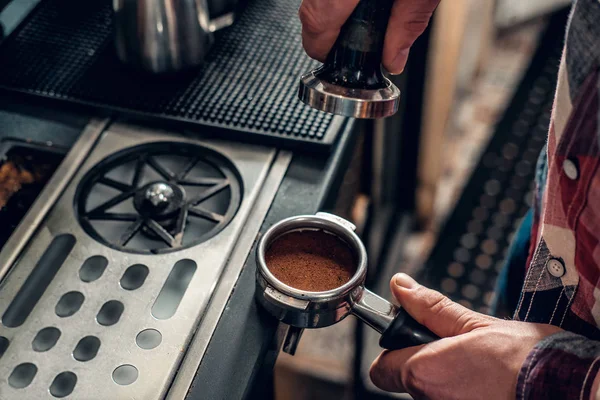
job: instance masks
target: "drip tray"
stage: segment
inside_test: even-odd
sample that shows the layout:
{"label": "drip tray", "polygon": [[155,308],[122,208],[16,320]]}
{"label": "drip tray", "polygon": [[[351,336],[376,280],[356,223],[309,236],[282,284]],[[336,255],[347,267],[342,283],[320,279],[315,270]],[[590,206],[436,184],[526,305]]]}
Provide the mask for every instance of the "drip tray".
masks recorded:
{"label": "drip tray", "polygon": [[[155,131],[144,131],[124,125],[117,125],[98,135],[96,144],[7,275],[0,291],[0,375],[7,378],[0,381],[1,399],[26,399],[69,396],[75,399],[163,399],[170,387],[191,339],[209,305],[214,290],[233,250],[239,251],[242,228],[247,229],[249,218],[263,220],[267,207],[260,207],[262,215],[257,215],[254,209],[272,166],[278,157],[274,149],[230,143],[196,140]],[[121,231],[88,226],[94,215],[105,216],[104,225],[124,223],[125,229],[143,237],[131,248],[114,244],[125,236]],[[169,196],[170,190],[156,191],[155,183],[176,189],[179,181],[190,183],[187,200],[163,206],[162,201]],[[138,186],[151,188],[142,208],[119,209],[127,201],[133,202],[138,194]],[[203,238],[185,239],[188,233],[196,234],[199,228],[190,228],[193,218],[207,222]],[[180,158],[178,162],[161,157],[170,150]],[[132,160],[133,171],[124,171],[122,161]],[[159,247],[159,252],[144,251],[143,245]],[[224,206],[210,199],[223,195]],[[174,228],[183,219],[185,226],[178,231]],[[184,216],[178,207],[185,205],[189,206]],[[89,212],[101,208],[103,213]],[[154,176],[144,178],[146,171]]]}

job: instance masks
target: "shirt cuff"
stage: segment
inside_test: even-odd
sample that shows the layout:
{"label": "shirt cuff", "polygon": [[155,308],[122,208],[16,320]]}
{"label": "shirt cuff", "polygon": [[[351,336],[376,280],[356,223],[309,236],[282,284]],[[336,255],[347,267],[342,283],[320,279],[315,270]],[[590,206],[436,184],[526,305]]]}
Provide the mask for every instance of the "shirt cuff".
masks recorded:
{"label": "shirt cuff", "polygon": [[600,342],[593,341],[585,337],[568,332],[560,332],[544,339],[537,344],[528,356],[521,369],[518,379],[516,397],[519,400],[562,398],[586,399],[595,398],[592,389],[600,368]]}

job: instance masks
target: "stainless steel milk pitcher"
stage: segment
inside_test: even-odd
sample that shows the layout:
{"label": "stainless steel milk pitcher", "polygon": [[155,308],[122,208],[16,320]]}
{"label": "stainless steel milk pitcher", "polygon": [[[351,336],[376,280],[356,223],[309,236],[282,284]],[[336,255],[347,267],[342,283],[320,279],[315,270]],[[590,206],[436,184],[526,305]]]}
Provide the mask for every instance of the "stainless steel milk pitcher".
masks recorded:
{"label": "stainless steel milk pitcher", "polygon": [[227,14],[211,22],[206,0],[113,0],[113,6],[115,22],[115,43],[118,56],[121,61],[129,65],[154,73],[163,73],[179,71],[200,65],[213,44],[213,32],[233,24],[233,14]]}

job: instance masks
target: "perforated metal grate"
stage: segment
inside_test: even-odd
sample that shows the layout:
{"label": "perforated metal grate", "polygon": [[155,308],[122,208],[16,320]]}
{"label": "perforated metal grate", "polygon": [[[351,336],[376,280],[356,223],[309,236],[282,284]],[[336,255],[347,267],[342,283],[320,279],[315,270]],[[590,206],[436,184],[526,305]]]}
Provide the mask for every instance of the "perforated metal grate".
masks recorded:
{"label": "perforated metal grate", "polygon": [[225,128],[221,134],[237,134],[237,138],[258,134],[281,140],[326,146],[333,142],[343,120],[311,109],[297,100],[298,77],[315,65],[302,50],[297,10],[300,0],[251,0],[234,25],[221,34],[204,64],[198,71],[168,78],[145,75],[125,68],[117,59],[112,40],[112,9],[110,0],[44,0],[23,23],[0,47],[0,87],[36,95],[190,124]]}
{"label": "perforated metal grate", "polygon": [[555,89],[555,84],[562,51],[562,35],[567,14],[561,14],[554,18],[546,33],[527,73],[482,157],[455,208],[441,232],[438,241],[427,262],[421,276],[423,283],[438,290],[466,306],[486,314],[493,299],[496,280],[503,267],[511,240],[522,219],[532,205],[535,170],[538,157],[546,141]]}
{"label": "perforated metal grate", "polygon": [[[143,130],[116,123],[108,130],[85,135],[80,140],[96,143],[67,186],[61,190],[60,196],[35,232],[3,281],[0,293],[0,394],[1,400],[51,398],[98,400],[142,399],[147,400],[164,399],[195,332],[202,328],[201,318],[214,306],[213,292],[225,268],[237,268],[229,263],[237,250],[247,254],[253,241],[244,241],[242,230],[254,223],[252,218],[262,221],[268,208],[260,205],[259,197],[266,193],[273,197],[281,180],[269,188],[265,183],[277,167],[276,149],[220,141],[196,140],[166,132]],[[149,151],[168,148],[191,148],[197,157],[210,156],[198,161],[197,167],[220,156],[219,172],[226,167],[236,171],[241,200],[234,217],[218,234],[192,246],[161,254],[126,253],[92,238],[80,225],[75,203],[79,184],[85,176],[94,176],[98,166],[106,171],[103,182],[122,188],[106,168],[110,160],[118,162],[142,149]],[[167,160],[155,154],[160,166],[173,171],[176,159]],[[202,183],[193,168],[181,179]],[[116,176],[126,177],[122,168]]]}

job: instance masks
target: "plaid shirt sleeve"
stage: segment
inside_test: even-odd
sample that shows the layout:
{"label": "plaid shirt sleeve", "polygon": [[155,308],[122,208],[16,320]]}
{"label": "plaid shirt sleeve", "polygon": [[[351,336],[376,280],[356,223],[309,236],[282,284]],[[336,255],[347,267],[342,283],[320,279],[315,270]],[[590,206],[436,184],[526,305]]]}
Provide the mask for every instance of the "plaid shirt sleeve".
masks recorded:
{"label": "plaid shirt sleeve", "polygon": [[600,0],[574,0],[559,73],[557,89],[546,149],[540,160],[536,197],[534,208],[529,253],[522,291],[514,316],[514,320],[556,325],[565,331],[542,340],[532,351],[521,368],[517,386],[517,399],[573,399],[600,400]]}
{"label": "plaid shirt sleeve", "polygon": [[596,399],[598,395],[595,380],[600,370],[600,342],[592,341],[583,336],[568,332],[564,332],[550,336],[540,342],[533,350],[523,366],[517,384],[517,399]]}

